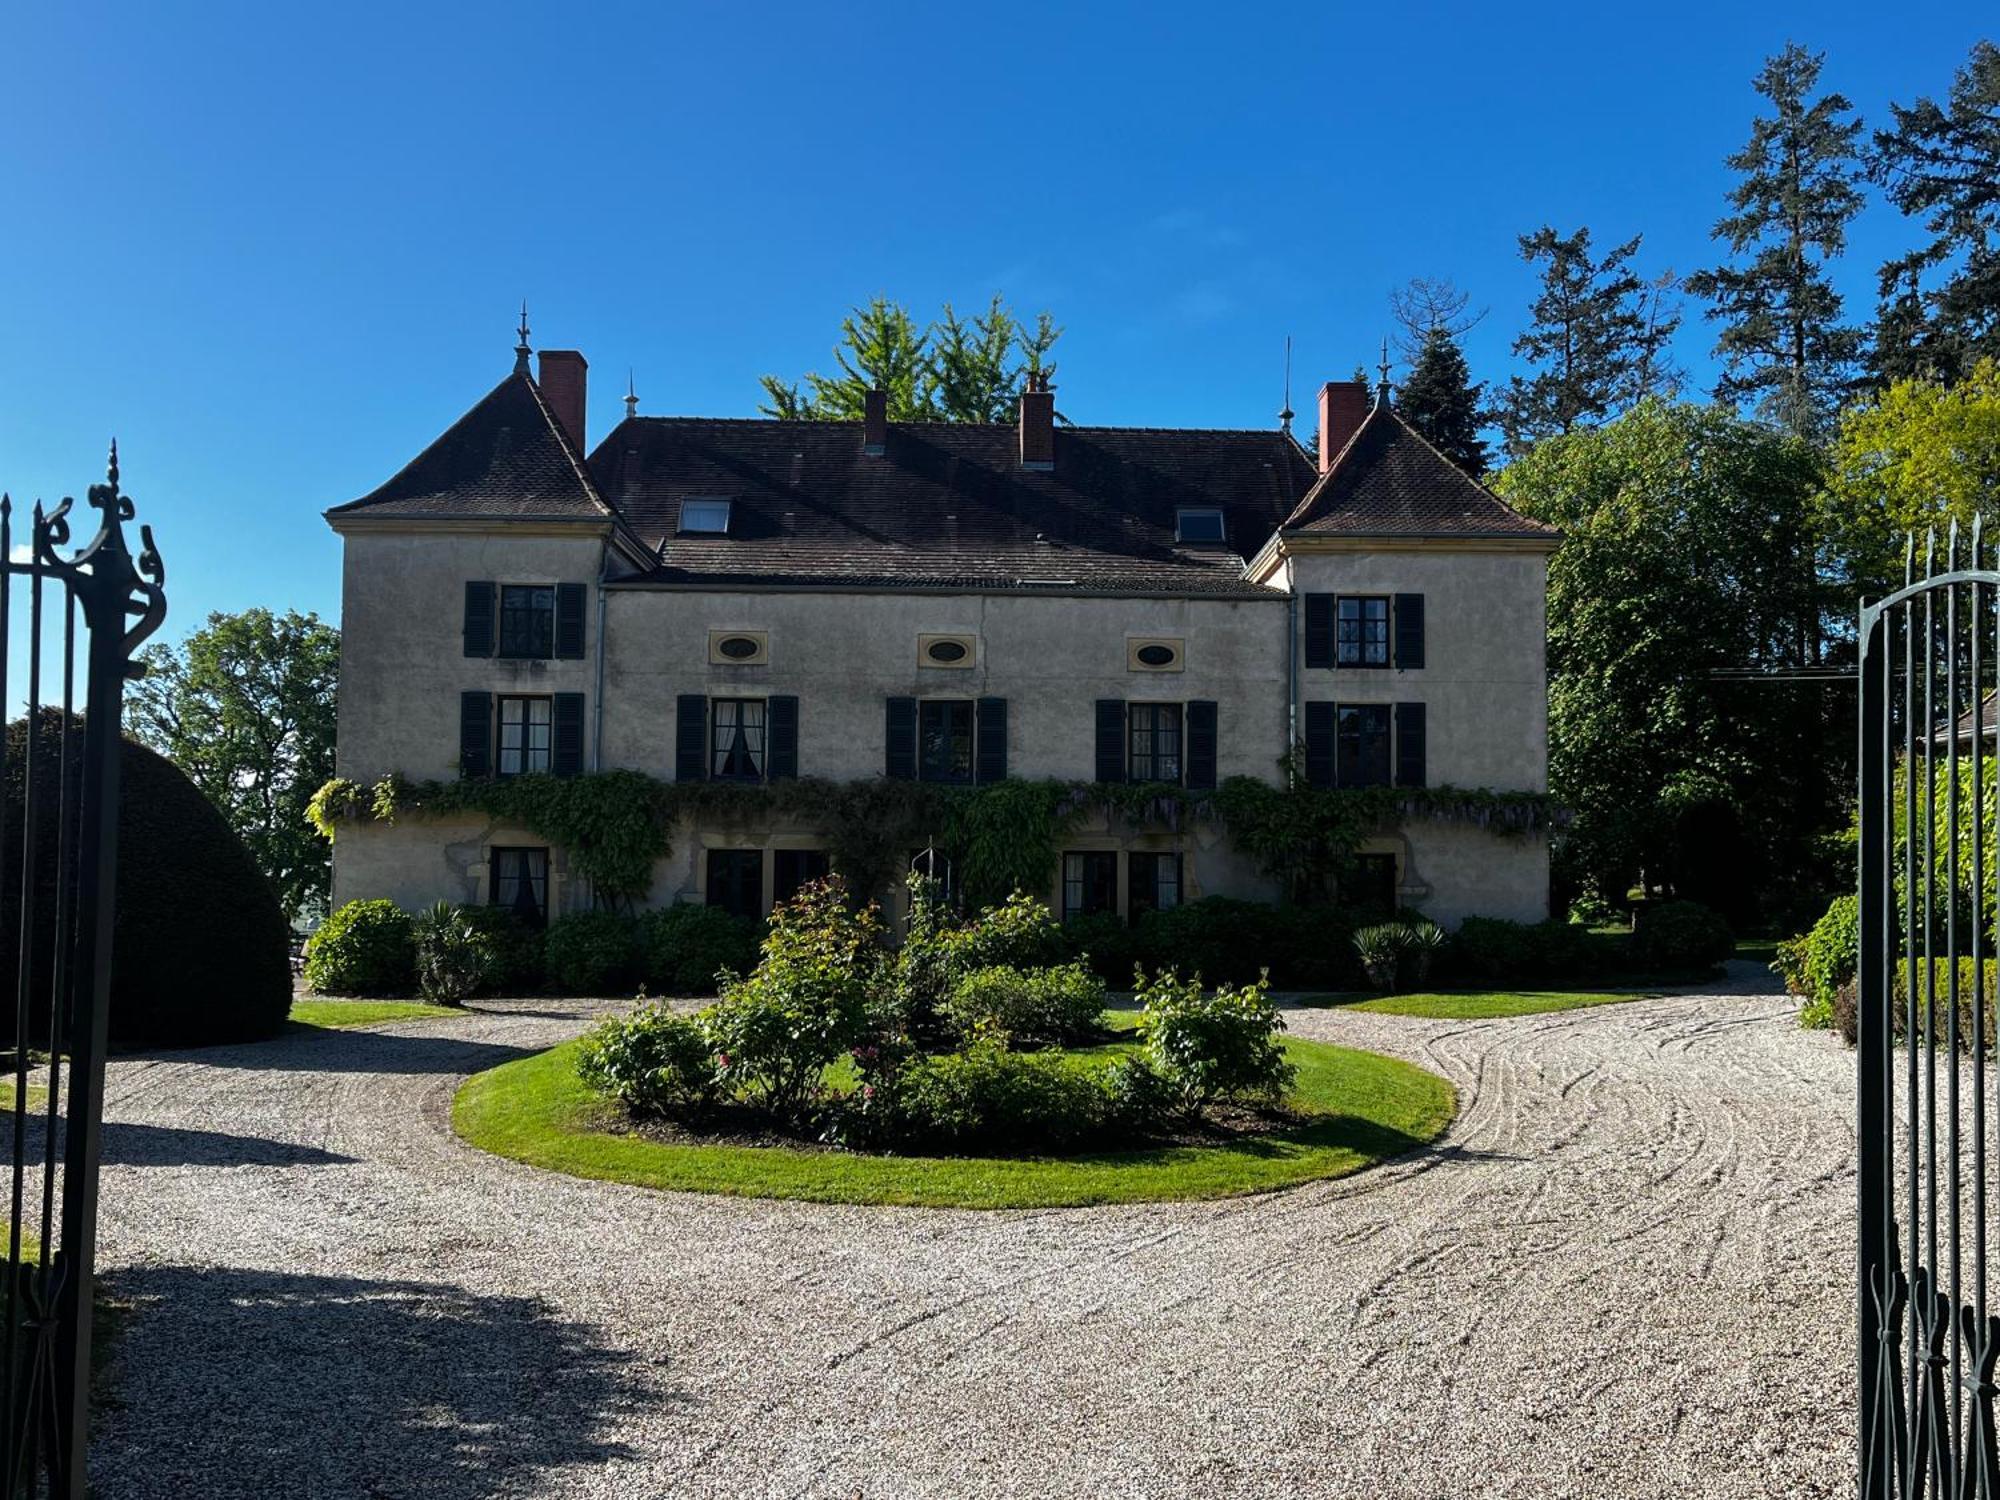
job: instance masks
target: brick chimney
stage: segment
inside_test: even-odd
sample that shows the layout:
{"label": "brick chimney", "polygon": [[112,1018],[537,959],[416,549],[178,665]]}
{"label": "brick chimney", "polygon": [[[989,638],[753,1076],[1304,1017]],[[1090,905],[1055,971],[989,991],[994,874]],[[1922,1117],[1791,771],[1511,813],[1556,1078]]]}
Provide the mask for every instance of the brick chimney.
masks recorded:
{"label": "brick chimney", "polygon": [[1054,397],[1045,375],[1030,374],[1026,388],[1019,398],[1019,447],[1021,468],[1035,470],[1053,470]]}
{"label": "brick chimney", "polygon": [[1323,474],[1331,468],[1334,460],[1359,428],[1370,412],[1373,403],[1370,389],[1364,381],[1329,381],[1322,387],[1319,398],[1318,469]]}
{"label": "brick chimney", "polygon": [[579,453],[585,452],[585,427],[587,362],[581,352],[570,350],[544,350],[539,353],[539,388],[544,399]]}
{"label": "brick chimney", "polygon": [[886,452],[887,422],[887,391],[879,389],[868,389],[864,394],[864,418],[863,453],[870,456],[881,456]]}

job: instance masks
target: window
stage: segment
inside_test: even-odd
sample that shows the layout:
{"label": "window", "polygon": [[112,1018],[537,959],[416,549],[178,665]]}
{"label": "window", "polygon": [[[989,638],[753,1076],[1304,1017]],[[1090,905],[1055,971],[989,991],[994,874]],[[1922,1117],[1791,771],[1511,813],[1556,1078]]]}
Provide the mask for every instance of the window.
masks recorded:
{"label": "window", "polygon": [[522,921],[538,927],[546,922],[548,886],[548,850],[544,848],[496,848],[490,851],[492,874],[490,889],[491,905],[511,911]]}
{"label": "window", "polygon": [[1128,779],[1133,782],[1164,782],[1178,784],[1182,778],[1181,727],[1181,707],[1177,704],[1133,703],[1128,709]]}
{"label": "window", "polygon": [[1337,708],[1337,785],[1344,787],[1390,785],[1390,709],[1388,705],[1343,705]]}
{"label": "window", "polygon": [[762,850],[714,849],[707,853],[707,904],[753,920],[762,915]]}
{"label": "window", "polygon": [[1225,541],[1225,530],[1222,510],[1212,507],[1180,507],[1176,513],[1176,540],[1185,543],[1212,543]]}
{"label": "window", "polygon": [[1181,671],[1181,643],[1178,639],[1128,640],[1128,671]]}
{"label": "window", "polygon": [[1077,917],[1116,910],[1117,857],[1114,852],[1067,852],[1063,858],[1063,919],[1067,921]]}
{"label": "window", "polygon": [[1344,667],[1387,667],[1389,663],[1390,616],[1389,599],[1385,596],[1341,596],[1337,602],[1337,665]]}
{"label": "window", "polygon": [[684,534],[724,534],[728,533],[731,516],[731,501],[726,498],[688,498],[680,502],[677,530]]}
{"label": "window", "polygon": [[1358,854],[1354,860],[1354,872],[1350,880],[1343,882],[1343,904],[1368,913],[1384,916],[1392,916],[1397,906],[1397,880],[1395,855],[1386,853]]}
{"label": "window", "polygon": [[926,700],[919,704],[918,779],[948,782],[970,782],[973,774],[974,706],[973,700]]}
{"label": "window", "polygon": [[554,655],[556,591],[551,585],[520,586],[504,584],[501,588],[501,629],[498,655],[503,658],[548,659]]}
{"label": "window", "polygon": [[969,635],[926,635],[919,635],[919,665],[926,667],[971,668],[976,665],[976,637]]}
{"label": "window", "polygon": [[549,772],[551,767],[552,733],[552,699],[548,697],[503,697],[499,699],[499,735],[497,773],[502,776]]}
{"label": "window", "polygon": [[1177,853],[1135,853],[1128,855],[1128,903],[1130,918],[1135,925],[1146,911],[1171,911],[1180,904],[1181,856]]}
{"label": "window", "polygon": [[827,876],[830,870],[828,853],[823,850],[780,849],[773,852],[773,908],[787,902],[804,886]]}
{"label": "window", "polygon": [[761,781],[765,768],[766,734],[766,705],[764,700],[714,699],[711,703],[710,775],[713,779]]}

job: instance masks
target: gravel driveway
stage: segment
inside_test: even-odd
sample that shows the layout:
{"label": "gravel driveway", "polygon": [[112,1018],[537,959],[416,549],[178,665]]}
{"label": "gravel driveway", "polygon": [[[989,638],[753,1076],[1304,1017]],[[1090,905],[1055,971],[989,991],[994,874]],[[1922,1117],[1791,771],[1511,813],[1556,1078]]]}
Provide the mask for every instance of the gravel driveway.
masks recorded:
{"label": "gravel driveway", "polygon": [[448,1105],[462,1075],[577,1032],[589,1009],[525,1001],[463,1019],[117,1062],[108,1095],[102,1253],[115,1294],[136,1304],[95,1441],[94,1474],[102,1500],[253,1497],[719,1496],[1586,1497],[1834,1496],[1851,1492],[1852,1056],[1827,1035],[1799,1033],[1782,996],[1687,996],[1482,1024],[1294,1011],[1295,1033],[1396,1052],[1442,1072],[1461,1090],[1461,1114],[1439,1150],[1346,1181],[1219,1203],[997,1213],[832,1207],[663,1194],[548,1175],[475,1153],[449,1134]]}

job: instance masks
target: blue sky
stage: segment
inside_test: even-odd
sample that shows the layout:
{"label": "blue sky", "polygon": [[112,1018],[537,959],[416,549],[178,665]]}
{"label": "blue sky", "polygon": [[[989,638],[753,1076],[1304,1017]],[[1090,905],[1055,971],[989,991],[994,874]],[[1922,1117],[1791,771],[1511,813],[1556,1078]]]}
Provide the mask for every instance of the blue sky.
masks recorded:
{"label": "blue sky", "polygon": [[[976,307],[994,290],[1061,321],[1060,404],[1081,422],[1259,427],[1275,420],[1286,334],[1295,338],[1295,404],[1376,354],[1390,288],[1415,275],[1450,276],[1493,311],[1467,342],[1476,377],[1503,377],[1532,286],[1515,238],[1542,223],[1591,226],[1602,243],[1643,232],[1642,268],[1688,271],[1713,259],[1708,234],[1755,106],[1750,77],[1789,37],[1829,53],[1825,78],[1873,121],[1920,93],[1942,94],[1992,12],[1974,4],[1619,7],[1102,5],[969,7],[862,5],[112,5],[84,2],[17,8],[0,68],[9,126],[0,139],[0,483],[19,500],[83,492],[115,432],[127,482],[167,556],[174,637],[212,611],[263,604],[338,613],[339,546],[318,515],[389,476],[509,369],[515,307],[527,295],[537,344],[581,348],[592,363],[592,439],[615,420],[630,366],[646,412],[754,415],[758,374],[823,368],[843,310],[880,291],[927,313],[945,298]],[[1895,211],[1871,203],[1839,278],[1855,315],[1873,308],[1873,269],[1912,237]],[[1705,387],[1711,335],[1692,306],[1678,353]]]}

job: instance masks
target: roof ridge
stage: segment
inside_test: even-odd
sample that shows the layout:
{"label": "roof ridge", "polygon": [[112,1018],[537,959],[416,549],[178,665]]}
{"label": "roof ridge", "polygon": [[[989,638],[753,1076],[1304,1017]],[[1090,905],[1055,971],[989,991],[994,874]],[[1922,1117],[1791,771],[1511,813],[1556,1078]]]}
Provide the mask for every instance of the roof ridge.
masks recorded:
{"label": "roof ridge", "polygon": [[[662,414],[642,414],[620,420],[621,427],[626,421],[663,424],[682,423],[720,423],[778,428],[784,427],[849,429],[861,427],[863,419],[780,419],[776,418]],[[1286,435],[1276,429],[1262,428],[1069,423],[1058,428],[1058,432],[1183,433],[1210,435],[1235,435],[1282,440]],[[890,421],[890,428],[1012,431],[1018,425],[1014,422]]]}
{"label": "roof ridge", "polygon": [[598,491],[585,463],[580,457],[563,424],[555,415],[540,391],[538,383],[530,376],[522,374],[510,374],[509,379],[520,378],[526,380],[532,397],[582,486],[587,497],[603,511],[608,518],[622,519],[614,507],[607,503]]}

